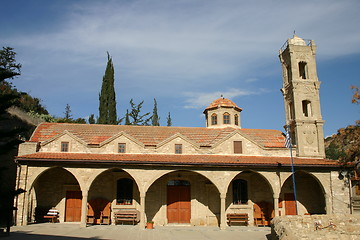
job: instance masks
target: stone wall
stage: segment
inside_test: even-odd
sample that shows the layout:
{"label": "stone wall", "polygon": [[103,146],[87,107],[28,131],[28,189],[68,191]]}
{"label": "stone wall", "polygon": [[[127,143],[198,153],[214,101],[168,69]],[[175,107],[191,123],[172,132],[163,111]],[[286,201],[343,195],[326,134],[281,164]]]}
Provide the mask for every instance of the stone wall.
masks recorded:
{"label": "stone wall", "polygon": [[[347,240],[360,239],[360,215],[342,214],[333,214],[329,215],[322,215],[286,216],[276,217],[271,221],[272,237],[273,240],[301,240],[305,239],[328,240],[332,239],[343,240]],[[316,228],[316,223],[320,224]]]}

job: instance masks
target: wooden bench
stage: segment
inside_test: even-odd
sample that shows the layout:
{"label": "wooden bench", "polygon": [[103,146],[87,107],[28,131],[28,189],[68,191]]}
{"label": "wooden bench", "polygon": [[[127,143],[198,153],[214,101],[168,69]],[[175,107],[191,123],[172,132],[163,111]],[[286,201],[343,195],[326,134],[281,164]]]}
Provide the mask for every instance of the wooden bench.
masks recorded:
{"label": "wooden bench", "polygon": [[234,223],[241,223],[246,225],[247,226],[249,222],[249,218],[247,213],[230,213],[232,214],[227,214],[227,218],[229,226],[233,225],[231,224]]}
{"label": "wooden bench", "polygon": [[58,216],[56,215],[46,215],[42,217],[45,219],[50,219],[52,223],[54,223],[58,222]]}
{"label": "wooden bench", "polygon": [[115,212],[114,213],[114,218],[115,224],[127,222],[129,223],[130,222],[134,225],[139,222],[139,212],[136,210],[119,210]]}

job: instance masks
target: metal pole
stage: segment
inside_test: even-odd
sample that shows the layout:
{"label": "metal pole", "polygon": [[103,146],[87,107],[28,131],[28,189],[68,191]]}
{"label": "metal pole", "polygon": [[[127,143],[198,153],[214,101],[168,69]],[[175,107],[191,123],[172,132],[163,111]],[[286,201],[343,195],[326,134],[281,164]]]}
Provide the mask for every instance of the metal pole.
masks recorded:
{"label": "metal pole", "polygon": [[298,215],[297,199],[296,188],[295,172],[294,169],[294,160],[292,154],[292,144],[290,144],[290,152],[291,160],[292,176],[293,184],[294,192],[294,196],[296,211],[296,215]]}

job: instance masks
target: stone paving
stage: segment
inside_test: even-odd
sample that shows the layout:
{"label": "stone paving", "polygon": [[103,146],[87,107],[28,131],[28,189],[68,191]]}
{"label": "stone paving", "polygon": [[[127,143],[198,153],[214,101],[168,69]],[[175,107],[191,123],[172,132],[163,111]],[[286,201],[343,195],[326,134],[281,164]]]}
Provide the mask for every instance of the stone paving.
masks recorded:
{"label": "stone paving", "polygon": [[271,239],[270,235],[271,231],[270,227],[248,227],[242,226],[228,227],[225,231],[215,227],[178,227],[176,226],[156,227],[152,230],[142,230],[137,226],[122,225],[112,226],[99,225],[82,228],[77,224],[61,223],[44,223],[42,224],[36,224],[25,226],[12,227],[11,230],[10,236],[2,238],[8,240],[58,240],[62,239],[69,240],[92,239],[111,239],[134,240],[223,240],[239,239],[260,240],[269,240]]}

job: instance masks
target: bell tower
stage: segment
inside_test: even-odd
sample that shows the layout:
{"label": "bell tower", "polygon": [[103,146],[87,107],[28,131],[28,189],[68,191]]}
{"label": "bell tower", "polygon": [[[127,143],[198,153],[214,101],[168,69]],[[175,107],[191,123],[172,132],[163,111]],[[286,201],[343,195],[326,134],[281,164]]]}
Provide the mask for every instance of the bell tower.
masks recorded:
{"label": "bell tower", "polygon": [[286,123],[290,128],[290,132],[293,146],[296,146],[297,157],[310,157],[325,158],[324,142],[323,123],[320,106],[320,99],[319,94],[320,82],[317,77],[315,54],[316,56],[316,46],[313,40],[305,40],[295,35],[286,42],[279,52],[279,57],[282,65],[283,85],[281,92],[283,93],[286,117]]}

